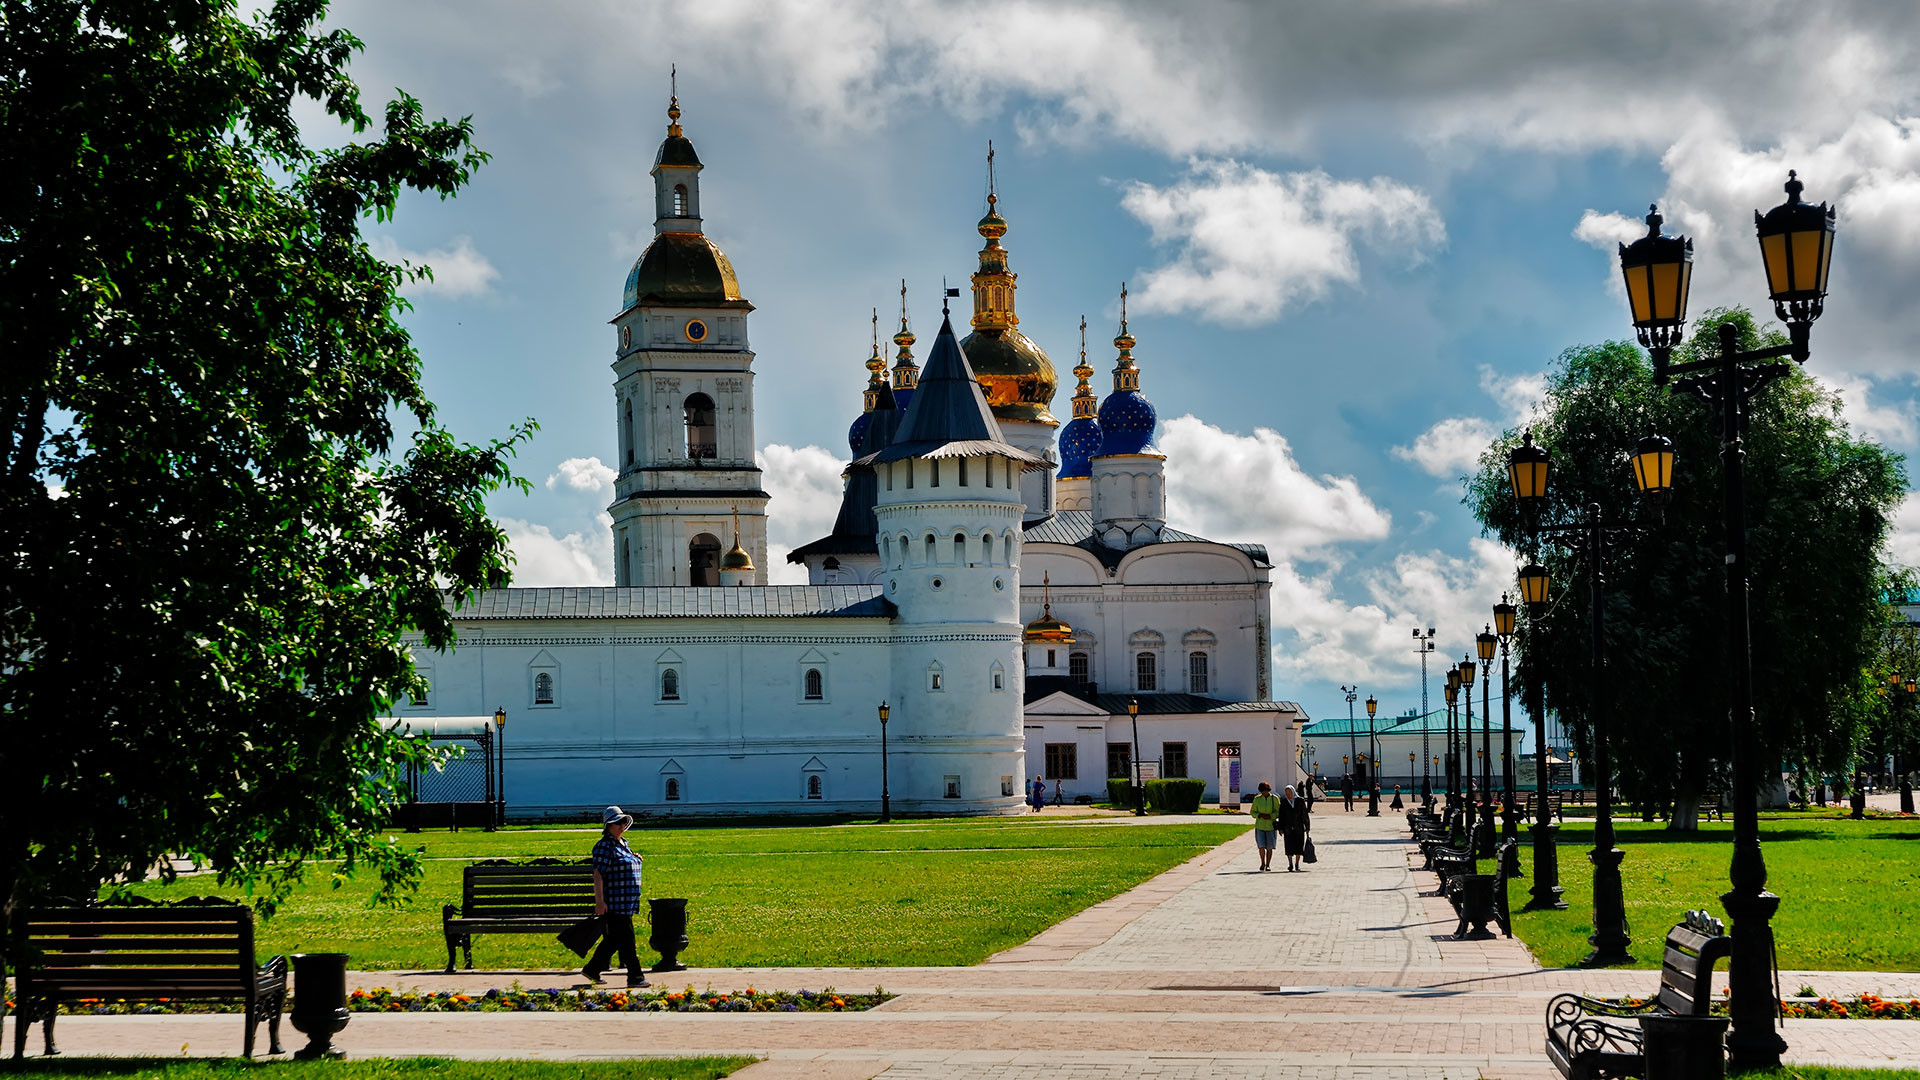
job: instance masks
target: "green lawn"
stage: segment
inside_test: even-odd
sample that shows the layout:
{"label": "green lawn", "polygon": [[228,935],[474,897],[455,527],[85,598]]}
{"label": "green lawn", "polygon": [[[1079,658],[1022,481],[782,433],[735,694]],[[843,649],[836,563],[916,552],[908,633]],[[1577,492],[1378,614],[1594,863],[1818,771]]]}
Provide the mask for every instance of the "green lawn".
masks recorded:
{"label": "green lawn", "polygon": [[225,1080],[236,1077],[259,1077],[274,1080],[516,1080],[718,1080],[756,1061],[750,1057],[694,1057],[581,1062],[556,1062],[517,1060],[463,1061],[427,1058],[297,1062],[288,1060],[193,1060],[114,1058],[0,1061],[0,1076],[15,1075],[61,1080],[68,1078],[105,1078],[109,1080]]}
{"label": "green lawn", "polygon": [[1848,1068],[1801,1065],[1791,1065],[1773,1070],[1760,1070],[1729,1074],[1742,1080],[1920,1080],[1920,1070],[1906,1069]]}
{"label": "green lawn", "polygon": [[[629,833],[629,843],[646,858],[646,895],[688,897],[691,947],[681,959],[695,966],[872,966],[972,964],[1243,832],[1245,823],[1132,826],[996,819],[823,826],[745,827],[645,827]],[[438,970],[446,963],[439,906],[459,899],[463,863],[478,858],[586,855],[598,830],[516,829],[491,834],[483,832],[400,834],[424,847],[428,860],[420,892],[400,910],[368,909],[371,882],[332,889],[321,872],[261,928],[260,952],[345,951],[356,969]],[[473,961],[480,968],[565,968],[580,960],[543,935],[477,937]],[[210,878],[198,877],[136,890],[156,897],[217,893]]]}
{"label": "green lawn", "polygon": [[[1784,899],[1773,921],[1780,965],[1786,969],[1920,971],[1920,820],[1889,818],[1850,821],[1841,816],[1795,813],[1762,816],[1761,830],[1771,889]],[[1623,852],[1623,889],[1637,967],[1658,968],[1663,935],[1691,907],[1725,918],[1718,896],[1727,890],[1732,831],[1731,823],[1705,823],[1698,834],[1667,834],[1661,824],[1630,821],[1615,826]],[[1523,877],[1510,883],[1516,932],[1546,967],[1574,965],[1590,951],[1592,869],[1587,857],[1593,839],[1591,822],[1568,820],[1559,833],[1560,878],[1570,910],[1519,912],[1531,883],[1531,845],[1523,829],[1521,850]]]}

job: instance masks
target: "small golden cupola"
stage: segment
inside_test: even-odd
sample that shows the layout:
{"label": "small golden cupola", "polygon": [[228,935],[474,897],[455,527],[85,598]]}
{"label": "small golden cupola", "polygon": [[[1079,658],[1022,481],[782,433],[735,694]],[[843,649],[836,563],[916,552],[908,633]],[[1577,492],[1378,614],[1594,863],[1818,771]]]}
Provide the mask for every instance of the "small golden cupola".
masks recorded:
{"label": "small golden cupola", "polygon": [[896,407],[902,411],[906,409],[918,384],[919,369],[914,360],[912,347],[917,340],[909,325],[907,309],[907,286],[903,278],[900,289],[901,313],[899,329],[891,339],[898,349],[892,375],[892,385]]}
{"label": "small golden cupola", "polygon": [[1027,624],[1023,635],[1025,648],[1025,670],[1028,678],[1067,678],[1071,675],[1070,648],[1076,641],[1071,626],[1051,615],[1050,574],[1043,574],[1043,612],[1039,618]]}
{"label": "small golden cupola", "polygon": [[733,512],[734,536],[733,545],[722,557],[720,563],[721,584],[725,586],[750,585],[755,568],[750,555],[741,544],[738,508],[734,507]]}
{"label": "small golden cupola", "polygon": [[989,142],[988,161],[988,212],[976,225],[986,244],[979,253],[979,268],[971,278],[973,298],[972,332],[960,344],[997,420],[1025,421],[1058,426],[1048,408],[1059,386],[1056,372],[1045,352],[1021,332],[1015,303],[1016,275],[1009,269],[1008,252],[1000,243],[1008,228],[1007,220],[998,213],[993,168],[994,153]]}

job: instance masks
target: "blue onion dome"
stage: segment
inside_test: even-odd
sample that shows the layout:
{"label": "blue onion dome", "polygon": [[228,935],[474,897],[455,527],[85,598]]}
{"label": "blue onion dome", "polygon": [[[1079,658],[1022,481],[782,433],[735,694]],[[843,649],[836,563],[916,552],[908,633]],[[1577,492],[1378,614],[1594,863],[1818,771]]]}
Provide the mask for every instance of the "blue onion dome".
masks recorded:
{"label": "blue onion dome", "polygon": [[1077,417],[1064,426],[1059,441],[1061,464],[1058,474],[1059,479],[1085,478],[1090,476],[1090,459],[1102,451],[1103,437],[1098,420],[1093,417]]}
{"label": "blue onion dome", "polygon": [[1098,456],[1155,452],[1151,444],[1158,417],[1151,403],[1140,391],[1139,371],[1130,352],[1137,341],[1127,330],[1126,309],[1126,290],[1123,284],[1120,331],[1113,342],[1119,353],[1114,371],[1114,391],[1100,405],[1097,417],[1102,444]]}
{"label": "blue onion dome", "polygon": [[848,431],[848,443],[852,457],[860,457],[860,448],[865,438],[866,433],[872,422],[872,412],[862,412],[852,423]]}

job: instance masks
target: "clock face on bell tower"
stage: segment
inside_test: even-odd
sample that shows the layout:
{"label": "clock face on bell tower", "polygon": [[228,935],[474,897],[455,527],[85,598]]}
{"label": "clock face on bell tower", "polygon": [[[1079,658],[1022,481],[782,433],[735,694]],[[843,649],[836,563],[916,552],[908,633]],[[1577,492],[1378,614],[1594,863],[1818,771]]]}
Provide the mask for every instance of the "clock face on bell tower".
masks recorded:
{"label": "clock face on bell tower", "polygon": [[698,319],[691,319],[684,325],[684,333],[687,340],[697,344],[703,342],[708,337],[708,327],[705,321]]}

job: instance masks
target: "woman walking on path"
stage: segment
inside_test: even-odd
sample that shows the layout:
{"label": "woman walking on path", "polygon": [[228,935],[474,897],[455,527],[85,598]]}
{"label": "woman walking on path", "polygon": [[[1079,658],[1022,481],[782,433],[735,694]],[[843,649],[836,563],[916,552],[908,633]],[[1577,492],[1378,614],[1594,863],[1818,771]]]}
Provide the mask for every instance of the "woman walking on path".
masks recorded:
{"label": "woman walking on path", "polygon": [[1392,801],[1389,808],[1395,810],[1400,810],[1404,809],[1400,786],[1395,784]]}
{"label": "woman walking on path", "polygon": [[1030,804],[1033,812],[1041,812],[1045,804],[1045,785],[1044,776],[1036,775],[1030,789]]}
{"label": "woman walking on path", "polygon": [[1281,806],[1281,800],[1272,794],[1270,785],[1263,781],[1258,784],[1258,792],[1251,802],[1250,811],[1254,825],[1254,836],[1259,859],[1259,872],[1269,871],[1276,843],[1277,816]]}
{"label": "woman walking on path", "polygon": [[592,850],[593,871],[596,913],[605,919],[602,941],[581,972],[591,982],[599,983],[616,952],[630,988],[649,986],[637,955],[633,921],[638,912],[642,889],[642,857],[630,849],[623,837],[634,821],[617,806],[607,806],[603,812],[603,834]]}
{"label": "woman walking on path", "polygon": [[1289,785],[1284,789],[1277,815],[1277,821],[1284,838],[1284,850],[1288,860],[1288,872],[1300,872],[1299,862],[1304,853],[1310,828],[1310,814],[1307,802],[1297,796],[1293,787]]}

